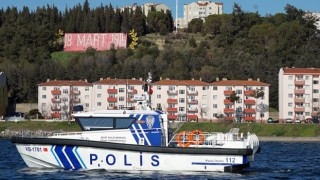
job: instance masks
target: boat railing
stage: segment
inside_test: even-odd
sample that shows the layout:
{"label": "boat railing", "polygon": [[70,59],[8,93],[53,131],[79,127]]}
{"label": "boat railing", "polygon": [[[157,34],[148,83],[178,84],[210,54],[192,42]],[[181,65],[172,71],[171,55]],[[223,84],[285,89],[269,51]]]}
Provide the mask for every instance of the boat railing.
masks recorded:
{"label": "boat railing", "polygon": [[178,146],[186,147],[191,146],[189,147],[194,147],[208,145],[217,145],[232,141],[246,141],[247,137],[245,137],[243,133],[239,133],[239,130],[235,129],[234,129],[227,133],[219,132],[204,132],[198,133],[188,132],[184,131],[173,135],[172,139],[170,140],[169,145],[174,145],[178,144]]}
{"label": "boat railing", "polygon": [[65,132],[61,133],[55,133],[51,136],[69,136],[76,135],[80,135],[83,133],[81,132]]}

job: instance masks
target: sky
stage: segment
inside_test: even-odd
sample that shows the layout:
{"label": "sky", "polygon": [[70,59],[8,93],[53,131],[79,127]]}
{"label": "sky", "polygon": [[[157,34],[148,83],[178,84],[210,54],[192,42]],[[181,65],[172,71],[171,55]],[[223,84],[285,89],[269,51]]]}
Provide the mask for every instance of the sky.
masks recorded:
{"label": "sky", "polygon": [[[212,1],[210,2],[221,2],[224,4],[223,9],[224,13],[228,14],[232,12],[232,7],[234,3],[239,4],[243,11],[248,12],[258,12],[262,16],[269,14],[284,13],[284,8],[286,4],[290,4],[294,6],[299,9],[306,11],[316,12],[320,12],[320,0],[222,0]],[[8,7],[16,7],[21,10],[23,6],[28,6],[30,10],[34,10],[38,7],[49,5],[55,5],[59,10],[63,11],[66,7],[70,8],[80,3],[82,5],[85,0],[0,0],[0,8],[6,9]],[[173,17],[175,20],[176,12],[176,0],[89,0],[90,9],[101,5],[107,5],[112,4],[113,7],[121,7],[127,5],[132,5],[134,2],[140,5],[144,3],[162,3],[166,5],[171,9]],[[178,0],[178,17],[183,17],[183,4],[188,4],[192,2],[197,2],[197,0]]]}

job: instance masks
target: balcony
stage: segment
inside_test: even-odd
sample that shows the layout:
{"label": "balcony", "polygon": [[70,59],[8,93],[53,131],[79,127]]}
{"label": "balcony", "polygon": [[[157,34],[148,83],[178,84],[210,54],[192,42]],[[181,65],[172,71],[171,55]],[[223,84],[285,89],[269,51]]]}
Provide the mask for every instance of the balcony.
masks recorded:
{"label": "balcony", "polygon": [[245,116],[244,119],[246,121],[255,121],[256,120],[255,117],[251,116]]}
{"label": "balcony", "polygon": [[71,90],[70,93],[70,95],[80,95],[80,91],[76,90]]}
{"label": "balcony", "polygon": [[244,90],[244,95],[249,96],[251,96],[253,94],[253,90],[246,90],[245,92]]}
{"label": "balcony", "polygon": [[305,102],[305,98],[295,98],[294,101],[294,103],[304,103]]}
{"label": "balcony", "polygon": [[176,90],[168,90],[167,93],[169,95],[177,95],[178,93],[178,91]]}
{"label": "balcony", "polygon": [[128,97],[127,102],[131,103],[135,103],[137,101],[133,100],[135,99],[129,98]]}
{"label": "balcony", "polygon": [[61,91],[59,90],[52,90],[51,93],[53,95],[61,95]]}
{"label": "balcony", "polygon": [[128,94],[137,94],[137,90],[135,89],[131,89],[133,90],[129,89],[128,90]]}
{"label": "balcony", "polygon": [[167,99],[167,103],[177,104],[178,103],[177,99]]}
{"label": "balcony", "polygon": [[76,103],[74,104],[79,103],[80,103],[80,98],[74,98],[70,99],[71,104],[72,103]]}
{"label": "balcony", "polygon": [[224,93],[224,95],[228,95],[228,96],[232,94],[234,91],[230,90],[225,90]]}
{"label": "balcony", "polygon": [[59,98],[55,99],[57,98],[51,98],[51,102],[54,103],[61,103],[61,99]]}
{"label": "balcony", "polygon": [[305,94],[305,89],[295,89],[294,92],[296,94]]}
{"label": "balcony", "polygon": [[177,112],[177,108],[167,108],[167,112]]}
{"label": "balcony", "polygon": [[233,121],[234,119],[234,117],[232,116],[226,116],[225,115],[224,120],[229,121]]}
{"label": "balcony", "polygon": [[194,99],[191,99],[190,101],[189,99],[187,103],[190,104],[198,104],[198,100]]}
{"label": "balcony", "polygon": [[198,116],[196,115],[187,115],[187,118],[191,120],[195,120],[198,119]]}
{"label": "balcony", "polygon": [[198,95],[198,91],[187,91],[187,95]]}
{"label": "balcony", "polygon": [[251,108],[246,108],[248,109],[244,109],[244,113],[251,114],[255,114],[256,113],[255,109]]}
{"label": "balcony", "polygon": [[177,119],[177,115],[169,115],[167,116],[169,120],[176,120]]}
{"label": "balcony", "polygon": [[198,111],[198,109],[196,108],[188,108],[187,111],[190,112],[197,113]]}
{"label": "balcony", "polygon": [[304,112],[305,110],[305,108],[303,107],[295,107],[294,110],[296,112]]}
{"label": "balcony", "polygon": [[116,89],[107,89],[107,93],[110,94],[117,94],[118,90]]}
{"label": "balcony", "polygon": [[244,100],[244,104],[249,105],[255,105],[255,100]]}
{"label": "balcony", "polygon": [[107,100],[109,102],[117,102],[117,98],[115,97],[108,97]]}
{"label": "balcony", "polygon": [[229,99],[225,99],[224,102],[224,104],[233,104]]}
{"label": "balcony", "polygon": [[61,116],[61,114],[59,113],[52,113],[51,116],[53,118],[60,118]]}
{"label": "balcony", "polygon": [[61,107],[59,106],[52,106],[51,109],[53,111],[60,111],[61,109]]}
{"label": "balcony", "polygon": [[234,109],[228,108],[224,108],[224,113],[228,114],[229,113],[234,113]]}
{"label": "balcony", "polygon": [[294,84],[297,86],[298,85],[302,86],[305,85],[305,80],[295,80]]}

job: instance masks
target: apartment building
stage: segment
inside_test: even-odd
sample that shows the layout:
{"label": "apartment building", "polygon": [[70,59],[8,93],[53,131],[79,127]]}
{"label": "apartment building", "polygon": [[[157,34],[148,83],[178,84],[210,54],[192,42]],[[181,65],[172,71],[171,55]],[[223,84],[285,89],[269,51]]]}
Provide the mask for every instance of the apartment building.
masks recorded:
{"label": "apartment building", "polygon": [[209,84],[200,80],[178,80],[163,79],[153,84],[153,94],[152,99],[153,105],[158,109],[162,110],[168,114],[168,119],[172,121],[196,121],[200,118],[207,118],[207,114],[202,109],[207,108],[208,102],[208,92]]}
{"label": "apartment building", "polygon": [[70,114],[73,112],[73,108],[77,106],[82,105],[84,109],[82,110],[87,111],[91,110],[91,106],[92,104],[91,100],[92,88],[92,84],[81,80],[77,81],[57,80],[49,80],[48,78],[47,82],[42,83],[38,84],[38,106],[39,112],[41,112],[44,117],[49,118],[63,119],[64,120],[70,118]]}
{"label": "apartment building", "polygon": [[189,4],[184,4],[184,6],[183,11],[184,9],[183,15],[183,19],[177,19],[179,26],[178,28],[186,28],[188,27],[188,23],[193,19],[197,18],[201,18],[203,20],[210,15],[218,14],[222,14],[223,12],[223,3],[218,2],[204,1],[196,1],[198,2],[193,2]]}
{"label": "apartment building", "polygon": [[[145,16],[148,16],[148,14],[152,9],[153,8],[157,11],[163,11],[165,14],[167,10],[170,10],[165,4],[161,3],[146,3],[141,5],[141,9]],[[130,12],[134,12],[138,6],[137,3],[134,3],[133,5],[121,7],[120,10],[123,11],[126,9],[129,9]]]}
{"label": "apartment building", "polygon": [[[218,81],[210,83],[209,94],[210,94],[209,101],[210,104],[208,109],[209,119],[216,119],[223,116],[225,120],[241,122],[251,122],[255,120],[265,122],[269,117],[269,113],[268,109],[269,103],[269,84],[263,83],[259,80],[255,81],[251,79],[245,80],[228,80],[224,78],[222,81]],[[230,96],[234,91],[239,98],[239,100],[233,103],[230,98]],[[259,91],[263,91],[264,95],[260,98],[256,98],[252,96],[254,92]]]}
{"label": "apartment building", "polygon": [[[211,120],[215,121],[219,119],[224,120],[243,122],[250,121],[261,120],[265,121],[269,116],[268,112],[269,96],[269,85],[258,81],[248,80],[224,80],[211,83],[207,83],[200,80],[173,80],[161,78],[159,81],[153,83],[148,90],[152,89],[151,103],[152,109],[159,109],[167,113],[169,121],[202,121]],[[48,118],[67,119],[74,110],[73,107],[78,106],[84,106],[83,111],[101,110],[108,109],[119,109],[133,107],[138,109],[137,100],[143,99],[145,82],[142,78],[136,79],[113,79],[109,78],[105,79],[100,80],[91,84],[85,81],[60,81],[56,80],[38,84],[38,106],[41,113]],[[260,98],[256,99],[250,95],[257,89],[264,91],[264,96]],[[239,97],[238,101],[234,103],[230,101],[230,96],[234,91]]]}
{"label": "apartment building", "polygon": [[279,119],[287,119],[287,118],[303,120],[309,118],[313,116],[318,116],[319,112],[320,104],[320,92],[319,94],[320,86],[319,82],[320,80],[320,68],[281,68],[279,72]]}
{"label": "apartment building", "polygon": [[144,92],[142,88],[145,82],[141,79],[143,78],[138,79],[132,78],[134,79],[112,79],[109,78],[105,79],[100,79],[100,81],[94,82],[93,85],[92,96],[93,110],[116,109],[121,108],[119,109],[130,107],[134,107],[136,104],[134,97],[142,96]]}

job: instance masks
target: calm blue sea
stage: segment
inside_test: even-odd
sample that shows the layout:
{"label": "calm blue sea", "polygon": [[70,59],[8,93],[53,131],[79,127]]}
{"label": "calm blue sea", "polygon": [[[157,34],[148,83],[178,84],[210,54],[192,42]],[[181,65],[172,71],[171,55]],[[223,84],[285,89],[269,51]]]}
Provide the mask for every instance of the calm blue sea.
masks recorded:
{"label": "calm blue sea", "polygon": [[251,164],[251,167],[240,173],[199,173],[181,172],[173,173],[151,172],[113,172],[101,170],[97,171],[71,171],[63,170],[41,169],[35,169],[27,168],[17,151],[14,145],[8,140],[0,140],[0,179],[51,179],[103,179],[200,179],[204,180],[209,179],[277,179],[320,179],[320,141],[319,143],[275,142],[261,142],[262,151],[256,155],[256,161]]}

